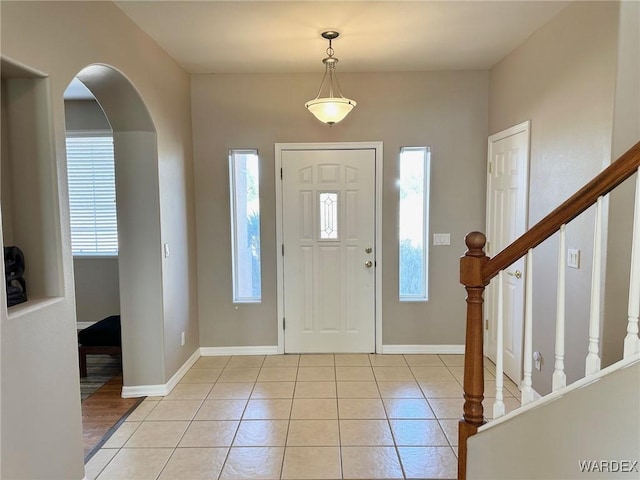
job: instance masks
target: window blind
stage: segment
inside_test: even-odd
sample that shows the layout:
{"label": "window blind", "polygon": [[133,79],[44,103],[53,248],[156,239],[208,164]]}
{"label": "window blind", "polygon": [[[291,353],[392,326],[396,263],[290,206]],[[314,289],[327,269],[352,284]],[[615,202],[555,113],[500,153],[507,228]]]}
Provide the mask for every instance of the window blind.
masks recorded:
{"label": "window blind", "polygon": [[66,141],[72,251],[74,255],[101,256],[114,256],[118,254],[118,243],[113,138],[110,133],[101,135],[75,134],[68,134]]}

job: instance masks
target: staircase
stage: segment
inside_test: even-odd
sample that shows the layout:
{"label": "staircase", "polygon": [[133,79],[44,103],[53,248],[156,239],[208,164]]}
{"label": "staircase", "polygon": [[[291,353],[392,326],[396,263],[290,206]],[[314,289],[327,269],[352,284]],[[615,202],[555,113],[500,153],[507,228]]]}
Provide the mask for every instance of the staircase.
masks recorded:
{"label": "staircase", "polygon": [[[588,354],[585,360],[585,378],[575,383],[583,387],[608,374],[637,364],[640,354],[638,319],[640,312],[640,174],[636,179],[636,185],[627,330],[626,338],[620,339],[624,346],[623,360],[601,372],[599,351],[600,337],[602,274],[602,244],[605,227],[603,199],[612,191],[640,169],[640,141],[571,197],[493,258],[487,257],[484,251],[487,239],[481,232],[471,232],[465,239],[468,250],[460,262],[460,280],[467,292],[467,309],[464,377],[464,413],[459,425],[459,449],[458,480],[467,479],[468,439],[480,431],[487,430],[483,402],[484,396],[483,335],[483,296],[485,288],[493,280],[502,284],[505,269],[521,258],[526,257],[525,288],[524,351],[521,408],[504,417],[502,355],[501,334],[503,311],[498,307],[498,342],[496,364],[496,388],[493,412],[494,424],[516,421],[517,417],[546,402],[550,402],[577,389],[576,385],[567,387],[566,375],[564,370],[565,340],[564,335],[566,318],[564,308],[566,259],[565,233],[566,225],[595,204],[596,214],[594,236],[589,333],[585,341],[588,346]],[[554,368],[551,395],[534,402],[535,393],[532,387],[532,356],[534,312],[532,287],[534,278],[533,265],[534,249],[555,233],[559,233],[557,306]],[[634,388],[640,387],[636,376]],[[501,453],[494,461],[501,463]],[[481,478],[474,473],[468,478]]]}
{"label": "staircase", "polygon": [[[468,439],[468,480],[481,480],[548,479],[577,480],[588,478],[618,478],[639,479],[640,426],[639,421],[640,389],[637,384],[640,377],[640,361],[637,357],[609,367],[542,398],[481,427],[478,433]],[[613,403],[611,392],[616,392]]]}

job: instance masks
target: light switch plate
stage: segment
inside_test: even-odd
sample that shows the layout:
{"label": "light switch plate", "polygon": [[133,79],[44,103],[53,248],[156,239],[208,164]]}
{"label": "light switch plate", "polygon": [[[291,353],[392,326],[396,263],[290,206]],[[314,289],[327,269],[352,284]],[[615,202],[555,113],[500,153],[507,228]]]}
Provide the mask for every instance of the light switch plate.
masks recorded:
{"label": "light switch plate", "polygon": [[580,267],[580,250],[574,249],[568,249],[567,254],[567,267],[572,268],[579,269]]}
{"label": "light switch plate", "polygon": [[433,235],[433,245],[437,246],[440,245],[450,245],[450,234],[448,233],[437,233]]}

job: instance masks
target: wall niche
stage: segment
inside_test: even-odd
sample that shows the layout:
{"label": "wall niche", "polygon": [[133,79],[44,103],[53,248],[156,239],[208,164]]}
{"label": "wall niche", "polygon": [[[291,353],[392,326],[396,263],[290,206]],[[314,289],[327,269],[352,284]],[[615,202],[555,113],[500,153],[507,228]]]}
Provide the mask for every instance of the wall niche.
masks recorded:
{"label": "wall niche", "polygon": [[55,150],[53,136],[49,81],[45,75],[2,57],[0,61],[1,158],[0,163],[0,206],[2,218],[2,246],[18,246],[24,254],[26,267],[24,277],[26,283],[28,301],[9,308],[8,313],[9,317],[51,301],[62,295],[61,268],[61,237]]}

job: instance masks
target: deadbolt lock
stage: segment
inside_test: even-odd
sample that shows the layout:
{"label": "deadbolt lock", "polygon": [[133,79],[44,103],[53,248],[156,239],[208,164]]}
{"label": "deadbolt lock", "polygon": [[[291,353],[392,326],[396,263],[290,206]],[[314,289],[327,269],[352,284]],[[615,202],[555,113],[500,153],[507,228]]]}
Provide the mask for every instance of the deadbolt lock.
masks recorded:
{"label": "deadbolt lock", "polygon": [[367,247],[365,250],[366,253],[370,254],[372,251],[372,247]]}

